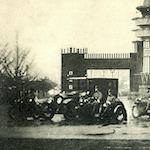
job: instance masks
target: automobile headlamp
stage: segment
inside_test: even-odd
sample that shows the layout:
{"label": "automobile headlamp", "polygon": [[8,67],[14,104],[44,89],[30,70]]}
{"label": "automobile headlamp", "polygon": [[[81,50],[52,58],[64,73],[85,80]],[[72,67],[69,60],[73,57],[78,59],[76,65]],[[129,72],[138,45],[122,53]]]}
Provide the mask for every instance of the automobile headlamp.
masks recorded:
{"label": "automobile headlamp", "polygon": [[59,105],[62,101],[62,98],[60,97],[58,99],[57,97],[57,102]]}
{"label": "automobile headlamp", "polygon": [[29,102],[32,102],[32,99],[29,99]]}
{"label": "automobile headlamp", "polygon": [[106,103],[104,103],[103,106],[106,107]]}

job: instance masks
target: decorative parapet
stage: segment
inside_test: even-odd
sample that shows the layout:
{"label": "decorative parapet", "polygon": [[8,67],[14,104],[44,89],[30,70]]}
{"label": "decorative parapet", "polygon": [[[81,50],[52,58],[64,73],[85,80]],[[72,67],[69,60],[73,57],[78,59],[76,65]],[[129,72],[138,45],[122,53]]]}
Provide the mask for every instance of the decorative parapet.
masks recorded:
{"label": "decorative parapet", "polygon": [[126,59],[131,58],[131,54],[129,53],[108,53],[94,54],[88,54],[87,52],[87,48],[83,49],[85,48],[81,49],[77,48],[68,48],[66,49],[61,49],[61,53],[64,54],[84,54],[84,59]]}
{"label": "decorative parapet", "polygon": [[131,57],[130,53],[103,53],[101,54],[84,54],[84,59],[127,59],[131,58]]}
{"label": "decorative parapet", "polygon": [[67,54],[74,53],[75,54],[76,53],[81,54],[85,54],[89,51],[88,50],[87,48],[80,49],[78,48],[74,48],[70,47],[72,48],[62,49],[61,50],[62,55],[63,54]]}

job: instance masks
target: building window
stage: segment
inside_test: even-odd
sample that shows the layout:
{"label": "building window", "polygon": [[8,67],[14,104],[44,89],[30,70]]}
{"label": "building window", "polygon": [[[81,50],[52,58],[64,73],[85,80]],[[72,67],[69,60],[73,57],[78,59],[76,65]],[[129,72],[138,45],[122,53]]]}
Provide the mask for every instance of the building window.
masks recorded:
{"label": "building window", "polygon": [[146,48],[150,48],[150,40],[148,39],[146,39],[143,44],[143,47]]}
{"label": "building window", "polygon": [[69,90],[72,90],[73,89],[73,85],[69,85]]}
{"label": "building window", "polygon": [[73,71],[69,71],[69,75],[73,75]]}

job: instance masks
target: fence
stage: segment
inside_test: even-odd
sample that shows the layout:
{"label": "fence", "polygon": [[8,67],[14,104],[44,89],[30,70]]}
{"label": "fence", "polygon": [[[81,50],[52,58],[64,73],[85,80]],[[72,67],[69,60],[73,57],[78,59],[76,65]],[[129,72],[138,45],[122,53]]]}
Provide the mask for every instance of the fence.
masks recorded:
{"label": "fence", "polygon": [[126,59],[131,58],[131,57],[130,53],[104,53],[100,54],[84,54],[84,58],[87,59]]}

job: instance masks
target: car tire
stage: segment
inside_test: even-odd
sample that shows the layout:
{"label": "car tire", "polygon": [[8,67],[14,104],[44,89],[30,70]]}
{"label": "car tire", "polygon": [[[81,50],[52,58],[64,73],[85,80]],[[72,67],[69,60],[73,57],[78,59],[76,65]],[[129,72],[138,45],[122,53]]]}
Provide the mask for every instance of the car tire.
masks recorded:
{"label": "car tire", "polygon": [[114,116],[116,117],[114,117],[117,123],[119,123],[123,121],[127,121],[127,114],[125,108],[121,107],[117,107],[119,108],[117,109],[115,115]]}

